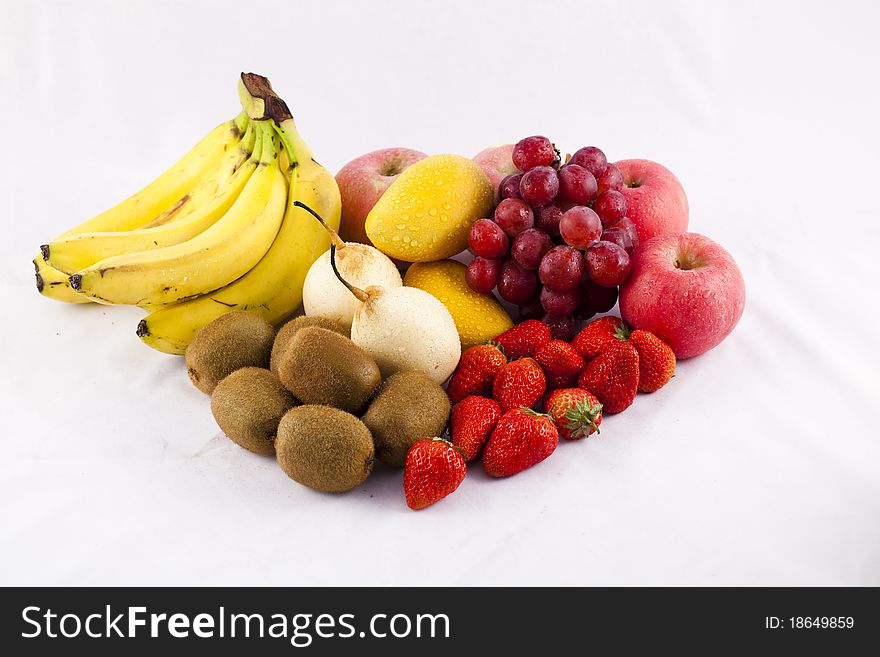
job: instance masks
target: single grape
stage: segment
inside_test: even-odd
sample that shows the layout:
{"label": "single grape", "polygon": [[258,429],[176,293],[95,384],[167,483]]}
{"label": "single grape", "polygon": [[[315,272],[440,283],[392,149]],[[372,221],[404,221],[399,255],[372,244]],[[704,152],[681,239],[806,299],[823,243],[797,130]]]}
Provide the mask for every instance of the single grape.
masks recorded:
{"label": "single grape", "polygon": [[500,258],[507,254],[509,246],[509,239],[499,225],[490,219],[482,218],[472,224],[468,237],[469,250],[475,255],[487,258]]}
{"label": "single grape", "polygon": [[607,159],[603,151],[596,147],[584,147],[575,152],[570,159],[569,164],[575,164],[586,169],[597,178],[605,171],[607,164]]}
{"label": "single grape", "polygon": [[523,321],[530,319],[541,319],[545,313],[545,312],[538,297],[534,297],[526,302],[519,305],[518,309],[520,317]]}
{"label": "single grape", "polygon": [[608,190],[598,195],[593,205],[593,210],[597,213],[601,220],[604,227],[608,227],[612,226],[625,216],[627,208],[626,200],[621,192],[614,190]]}
{"label": "single grape", "polygon": [[553,248],[545,255],[539,266],[539,276],[542,283],[547,287],[558,292],[566,292],[577,288],[580,283],[583,269],[583,257],[581,253],[570,246],[561,245]]}
{"label": "single grape", "polygon": [[564,199],[580,205],[585,205],[589,203],[595,198],[598,188],[596,178],[586,169],[578,165],[569,163],[558,171],[559,185],[559,195]]}
{"label": "single grape", "polygon": [[512,159],[514,164],[520,171],[525,172],[540,166],[550,166],[559,158],[553,145],[548,138],[541,136],[530,136],[519,141],[514,147],[512,153]]}
{"label": "single grape", "polygon": [[532,209],[527,203],[520,199],[509,198],[501,201],[495,210],[494,218],[497,224],[509,238],[513,238],[524,230],[534,226],[534,217]]}
{"label": "single grape", "polygon": [[[594,314],[607,312],[611,310],[617,302],[618,296],[618,288],[601,286],[586,277],[585,281],[581,287],[581,303],[579,308],[589,308],[590,316]],[[589,317],[582,317],[583,320]]]}
{"label": "single grape", "polygon": [[501,261],[497,259],[490,259],[478,256],[469,264],[466,270],[466,281],[471,289],[479,293],[488,294],[497,286],[501,267]]}
{"label": "single grape", "polygon": [[601,240],[615,243],[626,251],[628,255],[632,253],[633,247],[632,241],[629,235],[625,229],[621,227],[613,226],[602,231],[601,236]]}
{"label": "single grape", "polygon": [[500,183],[498,192],[500,201],[511,197],[517,199],[521,198],[519,189],[522,176],[522,173],[517,173],[506,176]]}
{"label": "single grape", "polygon": [[580,206],[575,206],[563,213],[559,226],[561,235],[564,241],[571,246],[583,251],[599,240],[602,233],[602,224],[598,215],[590,207]]}
{"label": "single grape", "polygon": [[586,267],[593,282],[606,287],[618,286],[626,280],[630,270],[630,258],[624,249],[612,242],[600,241],[588,249],[585,254]]}
{"label": "single grape", "polygon": [[638,231],[635,223],[627,217],[622,218],[613,226],[622,228],[626,231],[630,238],[634,250],[639,244],[639,240]]}
{"label": "single grape", "polygon": [[552,237],[557,237],[560,233],[559,224],[564,211],[557,201],[552,203],[534,208],[535,222],[536,227],[542,230]]}
{"label": "single grape", "polygon": [[547,166],[538,166],[527,171],[523,176],[520,182],[520,193],[522,200],[530,205],[539,206],[549,203],[555,198],[559,190],[559,180],[555,170]]}
{"label": "single grape", "polygon": [[516,304],[524,303],[533,297],[537,289],[537,280],[534,272],[524,269],[512,260],[508,260],[502,264],[498,284],[498,291],[502,298],[511,303]]}
{"label": "single grape", "polygon": [[537,270],[543,257],[553,246],[552,240],[548,234],[541,230],[534,228],[525,230],[514,238],[511,248],[511,254],[514,260],[525,269]]}
{"label": "single grape", "polygon": [[548,314],[541,319],[550,329],[552,339],[569,342],[576,336],[577,322],[570,316],[560,316]]}
{"label": "single grape", "polygon": [[573,290],[565,292],[556,292],[546,287],[542,287],[540,294],[540,301],[542,306],[547,313],[555,315],[571,315],[578,306],[580,299],[580,291],[577,287]]}
{"label": "single grape", "polygon": [[601,175],[597,177],[598,193],[602,193],[609,190],[619,190],[623,188],[625,183],[623,175],[616,166],[609,163],[607,167]]}

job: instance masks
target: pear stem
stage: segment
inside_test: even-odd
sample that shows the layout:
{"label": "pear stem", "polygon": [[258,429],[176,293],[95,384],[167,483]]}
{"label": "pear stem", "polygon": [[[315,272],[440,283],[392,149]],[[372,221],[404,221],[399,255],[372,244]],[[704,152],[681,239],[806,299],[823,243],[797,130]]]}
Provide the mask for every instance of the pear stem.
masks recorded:
{"label": "pear stem", "polygon": [[330,262],[332,270],[339,281],[361,302],[366,302],[369,298],[369,294],[363,290],[352,285],[344,279],[338,270],[336,263],[336,252],[338,248],[345,247],[345,244],[334,230],[328,226],[320,215],[307,205],[295,199],[294,205],[303,209],[310,213],[329,232],[331,237],[330,256]]}
{"label": "pear stem", "polygon": [[325,229],[329,233],[332,245],[340,249],[346,246],[345,242],[341,239],[337,232],[326,223],[320,215],[307,205],[295,199],[294,205],[303,209],[310,213]]}

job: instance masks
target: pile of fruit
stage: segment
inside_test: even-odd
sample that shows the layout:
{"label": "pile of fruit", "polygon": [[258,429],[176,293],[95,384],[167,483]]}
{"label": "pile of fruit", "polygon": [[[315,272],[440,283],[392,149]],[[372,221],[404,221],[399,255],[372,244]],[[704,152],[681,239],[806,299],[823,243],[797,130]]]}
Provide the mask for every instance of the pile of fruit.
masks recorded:
{"label": "pile of fruit", "polygon": [[[491,477],[511,476],[548,458],[561,438],[575,441],[597,433],[604,416],[624,412],[640,392],[653,393],[671,380],[678,360],[694,357],[716,346],[731,332],[743,312],[745,293],[741,274],[729,253],[706,237],[687,231],[689,208],[681,183],[665,167],[647,160],[608,161],[601,149],[587,146],[564,158],[546,137],[536,136],[482,151],[472,159],[396,148],[376,151],[351,161],[334,177],[318,164],[296,129],[288,108],[262,76],[242,73],[239,90],[243,111],[233,120],[218,126],[168,171],[131,198],[45,244],[35,262],[38,291],[58,301],[138,305],[148,312],[135,331],[142,341],[159,350],[183,355],[192,384],[211,396],[211,409],[221,430],[238,445],[257,454],[273,456],[291,479],[322,492],[345,492],[362,484],[378,461],[402,469],[406,503],[418,510],[454,492],[478,457]],[[619,315],[582,322],[611,311],[618,303]]]}
{"label": "pile of fruit", "polygon": [[236,310],[213,321],[198,333],[184,354],[188,373],[194,385],[211,396],[211,410],[221,430],[237,444],[257,454],[275,456],[281,469],[297,482],[323,492],[346,492],[360,485],[371,473],[376,458],[392,467],[401,467],[414,436],[438,435],[445,430],[451,406],[443,388],[420,369],[402,370],[384,376],[376,360],[349,338],[349,329],[339,322],[323,317],[299,316],[277,331],[256,313]]}

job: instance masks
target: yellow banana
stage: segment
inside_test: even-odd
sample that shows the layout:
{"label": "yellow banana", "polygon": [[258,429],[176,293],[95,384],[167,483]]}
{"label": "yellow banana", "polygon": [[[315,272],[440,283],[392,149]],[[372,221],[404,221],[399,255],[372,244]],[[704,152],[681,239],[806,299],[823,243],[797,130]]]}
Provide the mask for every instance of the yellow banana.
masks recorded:
{"label": "yellow banana", "polygon": [[290,188],[286,213],[280,230],[272,246],[259,263],[244,276],[223,288],[209,294],[159,309],[140,322],[136,333],[147,345],[164,352],[181,355],[198,330],[224,313],[237,309],[249,310],[259,314],[275,325],[295,311],[301,303],[303,282],[310,266],[329,246],[329,235],[307,211],[294,203],[298,201],[319,213],[331,227],[338,230],[341,208],[340,194],[333,175],[315,161],[310,150],[299,134],[286,106],[271,90],[267,80],[251,74],[243,74],[243,104],[248,107],[252,118],[266,112],[279,134],[289,160]]}
{"label": "yellow banana", "polygon": [[[116,231],[81,233],[51,242],[42,249],[49,265],[69,275],[110,257],[153,250],[181,243],[191,239],[205,230],[224,215],[238,197],[256,167],[260,154],[259,146],[256,142],[256,137],[262,134],[262,130],[255,130],[251,121],[241,142],[225,154],[213,174],[199,183],[190,194],[190,198],[179,218],[158,225],[127,231]],[[155,224],[155,219],[147,224]]]}
{"label": "yellow banana", "polygon": [[215,290],[237,279],[254,267],[272,245],[284,218],[289,185],[278,165],[278,135],[264,121],[260,127],[263,132],[262,153],[258,167],[239,196],[225,215],[205,231],[186,242],[150,251],[107,258],[71,276],[72,288],[91,298],[108,303],[155,306],[178,301]]}
{"label": "yellow banana", "polygon": [[[179,214],[187,203],[186,194],[194,185],[196,181],[217,165],[220,156],[239,140],[248,123],[247,113],[243,111],[235,119],[222,123],[210,132],[169,169],[137,193],[113,207],[61,234],[58,239],[79,233],[102,231],[123,231],[141,227],[163,213],[167,214],[166,220]],[[38,265],[37,290],[45,296],[61,301],[89,301],[71,290],[69,282],[62,282],[67,278],[65,274],[47,265]]]}

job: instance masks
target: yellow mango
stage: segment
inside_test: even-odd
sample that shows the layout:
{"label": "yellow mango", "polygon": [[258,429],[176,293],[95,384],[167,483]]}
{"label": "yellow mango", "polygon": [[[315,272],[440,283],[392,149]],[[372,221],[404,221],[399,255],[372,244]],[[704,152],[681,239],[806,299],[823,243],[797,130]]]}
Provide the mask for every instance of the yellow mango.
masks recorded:
{"label": "yellow mango", "polygon": [[511,318],[493,295],[484,295],[471,290],[465,279],[466,267],[458,261],[444,260],[435,262],[415,263],[406,271],[403,285],[417,288],[429,293],[438,299],[449,311],[453,318],[463,350],[494,338],[513,326]]}
{"label": "yellow mango", "polygon": [[426,262],[444,259],[463,251],[467,246],[467,237],[471,224],[476,220],[489,214],[494,202],[494,188],[479,166],[469,159],[455,155],[437,155],[423,159],[404,170],[379,199],[366,218],[365,226],[366,234],[375,246],[390,257],[407,262]]}

